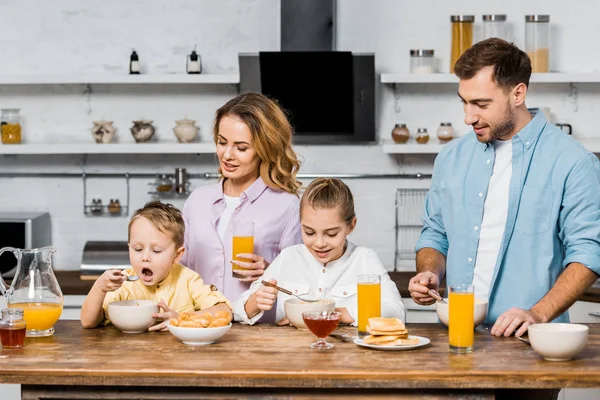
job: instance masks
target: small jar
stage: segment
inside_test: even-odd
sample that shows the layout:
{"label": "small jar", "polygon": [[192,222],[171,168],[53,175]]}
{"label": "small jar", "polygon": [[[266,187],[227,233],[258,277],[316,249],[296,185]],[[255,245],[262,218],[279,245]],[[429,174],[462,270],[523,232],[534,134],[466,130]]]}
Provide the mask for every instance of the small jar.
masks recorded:
{"label": "small jar", "polygon": [[2,109],[1,112],[0,122],[1,126],[1,140],[3,144],[20,144],[22,141],[22,134],[20,116],[20,109]]}
{"label": "small jar", "polygon": [[428,143],[430,137],[426,128],[418,128],[416,139],[417,143],[421,144],[425,144]]}
{"label": "small jar", "polygon": [[410,73],[415,74],[426,74],[435,73],[436,71],[434,64],[434,50],[414,49],[410,51]]}
{"label": "small jar", "polygon": [[454,139],[454,129],[451,124],[450,122],[442,122],[439,127],[437,131],[437,136],[440,142],[445,143],[453,139]]}
{"label": "small jar", "polygon": [[8,308],[2,310],[2,320],[0,320],[0,339],[3,348],[10,349],[19,348],[23,348],[26,332],[26,321],[23,319],[24,313],[23,309],[19,308]]}
{"label": "small jar", "polygon": [[531,59],[532,73],[545,73],[549,72],[550,24],[550,15],[525,15],[525,50]]}
{"label": "small jar", "polygon": [[473,25],[475,18],[473,15],[451,15],[451,22],[452,27],[451,31],[452,35],[451,49],[450,72],[454,73],[454,66],[456,62],[460,57],[473,43]]}
{"label": "small jar", "polygon": [[490,38],[498,38],[508,40],[507,35],[507,25],[506,21],[507,17],[505,14],[490,14],[482,16],[483,25],[483,35],[482,40]]}
{"label": "small jar", "polygon": [[156,184],[156,190],[159,192],[163,193],[171,191],[173,188],[173,183],[171,179],[165,174],[164,174],[157,176]]}
{"label": "small jar", "polygon": [[392,138],[395,143],[402,144],[406,143],[409,139],[410,135],[409,131],[405,124],[395,124],[395,126],[392,131],[391,134]]}

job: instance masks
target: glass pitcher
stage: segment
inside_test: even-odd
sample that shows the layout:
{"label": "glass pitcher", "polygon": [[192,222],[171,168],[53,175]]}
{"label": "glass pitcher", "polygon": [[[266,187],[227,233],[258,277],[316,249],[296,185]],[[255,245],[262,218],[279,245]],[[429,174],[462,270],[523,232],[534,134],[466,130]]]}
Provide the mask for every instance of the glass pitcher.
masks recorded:
{"label": "glass pitcher", "polygon": [[51,255],[57,251],[54,247],[49,246],[37,249],[21,249],[6,247],[0,249],[0,255],[7,251],[12,252],[17,260],[16,273],[9,288],[0,276],[0,291],[6,298],[9,308],[18,308],[23,309],[27,328],[26,336],[31,337],[51,336],[54,332],[54,325],[61,315],[63,307],[63,295],[52,268]]}

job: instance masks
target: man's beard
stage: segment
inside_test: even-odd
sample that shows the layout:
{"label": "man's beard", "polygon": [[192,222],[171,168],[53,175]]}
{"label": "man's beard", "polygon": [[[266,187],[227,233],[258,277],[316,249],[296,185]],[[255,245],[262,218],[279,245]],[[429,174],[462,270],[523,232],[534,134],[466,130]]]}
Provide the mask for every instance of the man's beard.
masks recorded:
{"label": "man's beard", "polygon": [[490,130],[490,135],[489,139],[477,137],[482,143],[491,143],[500,138],[509,134],[514,130],[515,126],[515,115],[513,111],[509,106],[505,113],[501,123],[497,126]]}

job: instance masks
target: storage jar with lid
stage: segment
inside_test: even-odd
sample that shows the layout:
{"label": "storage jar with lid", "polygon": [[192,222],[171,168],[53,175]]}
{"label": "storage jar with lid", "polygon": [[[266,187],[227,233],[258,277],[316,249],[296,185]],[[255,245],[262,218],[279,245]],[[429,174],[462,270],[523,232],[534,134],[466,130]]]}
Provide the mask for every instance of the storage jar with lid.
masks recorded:
{"label": "storage jar with lid", "polygon": [[8,308],[2,310],[2,318],[0,321],[0,340],[3,348],[22,348],[24,344],[24,340],[26,335],[26,322],[24,319],[24,310],[21,308]]}
{"label": "storage jar with lid", "polygon": [[534,73],[547,73],[550,69],[549,61],[550,51],[550,15],[525,15],[525,50],[531,59],[532,71]]}
{"label": "storage jar with lid", "polygon": [[409,140],[410,134],[408,129],[405,124],[395,124],[395,125],[391,133],[392,138],[395,143],[401,144],[405,143]]}
{"label": "storage jar with lid", "polygon": [[434,50],[424,49],[411,49],[410,52],[410,73],[415,74],[422,74],[435,73],[436,71],[434,64]]}
{"label": "storage jar with lid", "polygon": [[426,128],[418,128],[418,129],[416,137],[416,141],[420,144],[424,144],[428,143],[430,137]]}
{"label": "storage jar with lid", "polygon": [[450,73],[454,72],[454,66],[456,62],[460,57],[473,43],[473,25],[475,18],[473,15],[451,15],[452,35],[451,56],[450,65]]}
{"label": "storage jar with lid", "polygon": [[447,142],[453,139],[454,139],[454,128],[453,128],[451,123],[449,122],[442,122],[439,127],[437,131],[437,136],[439,141],[443,143]]}
{"label": "storage jar with lid", "polygon": [[508,41],[507,34],[507,25],[506,21],[507,17],[505,14],[488,14],[482,16],[482,22],[483,31],[482,40],[490,38],[498,38],[503,39]]}
{"label": "storage jar with lid", "polygon": [[20,144],[22,141],[22,135],[20,115],[20,109],[16,108],[9,109],[2,109],[0,119],[1,129],[1,140],[3,144]]}

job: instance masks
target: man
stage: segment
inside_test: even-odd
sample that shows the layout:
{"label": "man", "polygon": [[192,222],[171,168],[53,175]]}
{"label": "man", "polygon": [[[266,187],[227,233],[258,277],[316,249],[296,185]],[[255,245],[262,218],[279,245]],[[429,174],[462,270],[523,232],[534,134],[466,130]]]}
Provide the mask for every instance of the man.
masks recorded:
{"label": "man", "polygon": [[525,103],[532,66],[527,55],[515,46],[500,39],[492,38],[478,43],[466,51],[456,63],[454,70],[459,79],[458,94],[463,103],[466,124],[473,126],[473,132],[445,146],[436,159],[430,191],[426,200],[423,220],[424,226],[416,246],[417,275],[410,280],[409,291],[417,304],[430,304],[435,301],[427,292],[438,287],[444,276],[448,285],[473,284],[477,298],[487,298],[489,302],[487,322],[492,324],[491,334],[497,336],[523,335],[530,324],[554,321],[568,322],[567,310],[598,277],[600,270],[600,164],[598,158],[562,131],[549,123],[541,112],[531,115]]}

